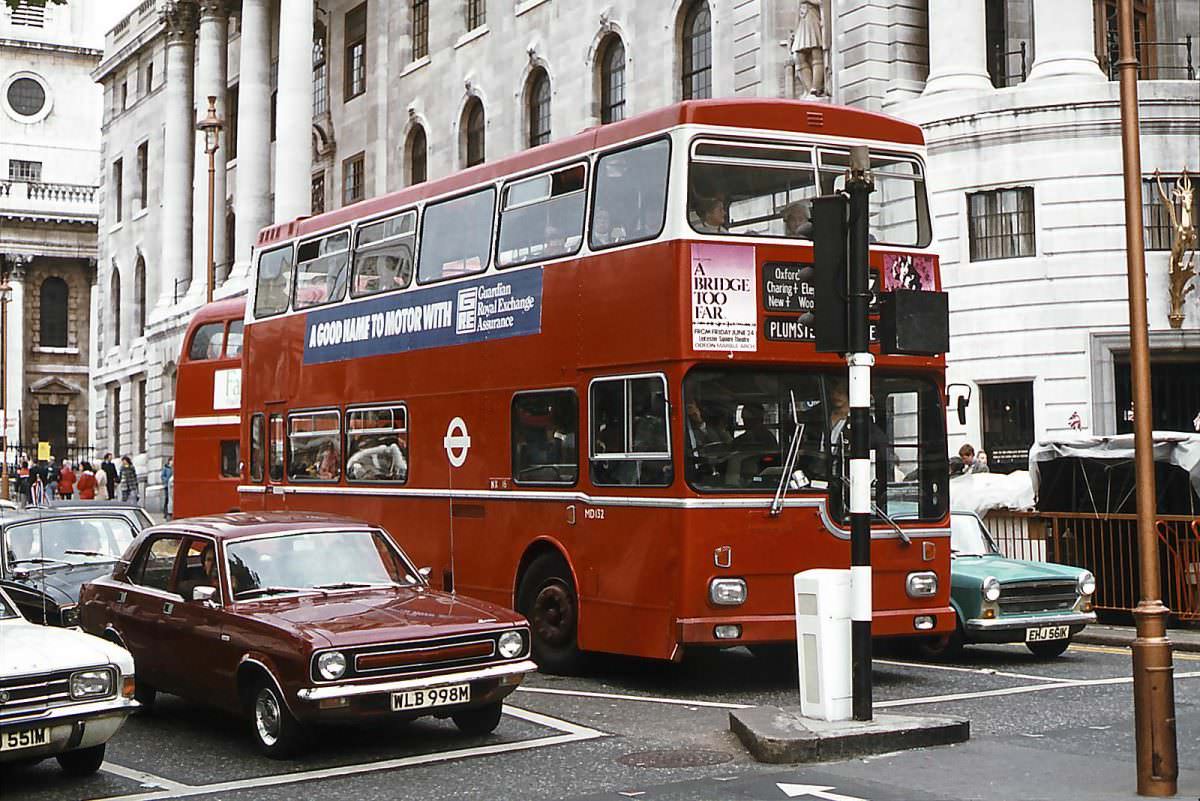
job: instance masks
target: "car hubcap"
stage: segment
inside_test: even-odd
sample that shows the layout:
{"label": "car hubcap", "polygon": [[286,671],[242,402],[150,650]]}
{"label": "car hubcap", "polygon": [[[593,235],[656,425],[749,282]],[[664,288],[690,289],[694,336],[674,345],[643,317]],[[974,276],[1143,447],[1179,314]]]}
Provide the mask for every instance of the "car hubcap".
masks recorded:
{"label": "car hubcap", "polygon": [[277,699],[269,691],[264,689],[258,696],[255,706],[255,719],[257,732],[260,739],[266,746],[271,747],[278,741],[280,722],[280,711]]}
{"label": "car hubcap", "polygon": [[575,613],[573,600],[567,587],[560,583],[556,582],[543,588],[537,597],[533,611],[533,626],[539,639],[548,644],[559,646],[569,642],[574,628]]}

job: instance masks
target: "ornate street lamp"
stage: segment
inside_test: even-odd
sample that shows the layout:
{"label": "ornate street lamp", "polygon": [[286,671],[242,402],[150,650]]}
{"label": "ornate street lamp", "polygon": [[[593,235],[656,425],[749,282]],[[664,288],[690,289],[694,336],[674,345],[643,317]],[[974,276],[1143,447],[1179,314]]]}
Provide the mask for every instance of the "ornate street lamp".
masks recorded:
{"label": "ornate street lamp", "polygon": [[6,500],[10,499],[7,441],[7,395],[6,391],[7,375],[7,348],[8,344],[7,325],[7,306],[11,289],[7,276],[3,274],[0,278],[0,407],[3,411],[0,421],[0,470],[0,498]]}
{"label": "ornate street lamp", "polygon": [[216,96],[208,96],[208,115],[197,123],[197,127],[205,136],[205,151],[208,156],[208,188],[207,287],[206,294],[207,302],[212,303],[215,280],[214,251],[215,158],[220,142],[220,135],[224,122],[216,113]]}

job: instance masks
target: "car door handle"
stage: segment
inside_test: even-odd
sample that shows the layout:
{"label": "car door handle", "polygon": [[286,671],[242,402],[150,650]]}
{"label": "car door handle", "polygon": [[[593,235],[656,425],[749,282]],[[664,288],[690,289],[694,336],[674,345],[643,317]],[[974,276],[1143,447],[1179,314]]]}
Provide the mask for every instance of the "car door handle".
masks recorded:
{"label": "car door handle", "polygon": [[117,594],[116,601],[118,604],[122,604],[126,602],[127,595],[127,591],[121,591]]}
{"label": "car door handle", "polygon": [[163,607],[163,614],[170,615],[173,613],[174,605],[172,602],[164,602]]}

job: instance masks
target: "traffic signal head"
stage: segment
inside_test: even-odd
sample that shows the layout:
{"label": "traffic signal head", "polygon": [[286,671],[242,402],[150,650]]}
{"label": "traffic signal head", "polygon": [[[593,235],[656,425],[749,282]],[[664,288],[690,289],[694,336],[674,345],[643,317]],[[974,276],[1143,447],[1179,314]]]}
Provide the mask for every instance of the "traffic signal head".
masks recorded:
{"label": "traffic signal head", "polygon": [[847,316],[848,290],[848,228],[849,199],[844,193],[814,198],[812,212],[815,274],[814,279],[814,310],[802,319],[814,328],[816,351],[821,352],[847,353],[848,349]]}

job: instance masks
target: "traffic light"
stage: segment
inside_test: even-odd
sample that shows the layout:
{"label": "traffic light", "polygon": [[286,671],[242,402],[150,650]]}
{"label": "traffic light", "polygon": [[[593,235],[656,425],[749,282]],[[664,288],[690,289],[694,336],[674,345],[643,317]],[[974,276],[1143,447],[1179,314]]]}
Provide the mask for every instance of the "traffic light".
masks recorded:
{"label": "traffic light", "polygon": [[846,353],[848,349],[847,308],[848,298],[848,222],[849,198],[844,194],[817,197],[813,201],[812,214],[814,249],[814,310],[800,319],[814,328],[815,347],[818,352]]}

